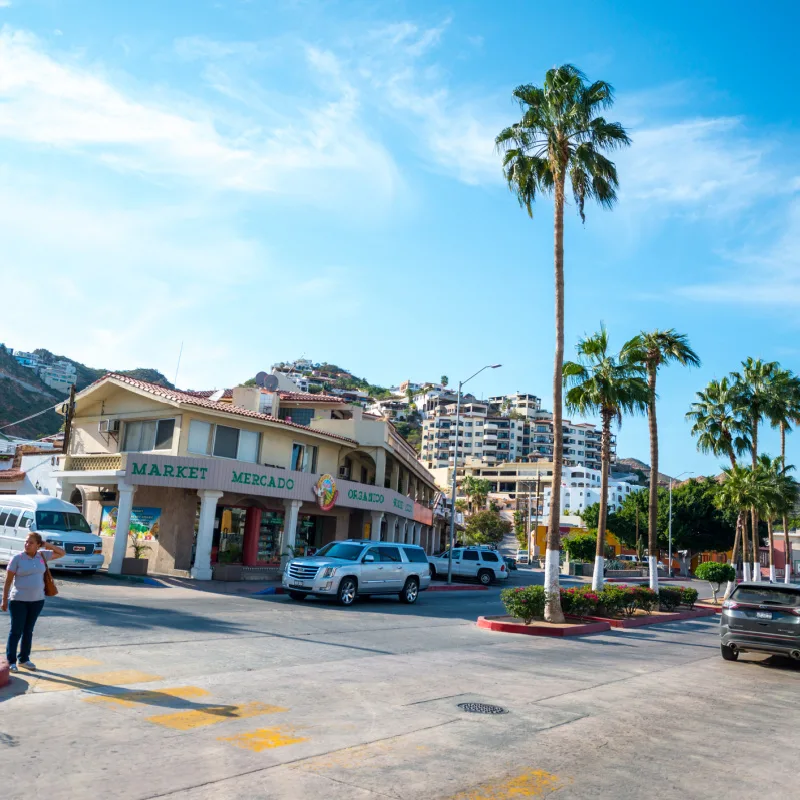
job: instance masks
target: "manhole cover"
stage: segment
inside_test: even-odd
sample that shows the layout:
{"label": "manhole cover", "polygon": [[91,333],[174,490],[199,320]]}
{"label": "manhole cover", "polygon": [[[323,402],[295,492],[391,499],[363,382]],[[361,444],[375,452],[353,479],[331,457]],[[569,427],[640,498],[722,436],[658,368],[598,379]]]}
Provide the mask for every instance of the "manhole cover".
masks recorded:
{"label": "manhole cover", "polygon": [[508,713],[506,709],[500,706],[476,702],[467,702],[458,704],[458,707],[465,711],[470,713],[487,714],[501,714]]}

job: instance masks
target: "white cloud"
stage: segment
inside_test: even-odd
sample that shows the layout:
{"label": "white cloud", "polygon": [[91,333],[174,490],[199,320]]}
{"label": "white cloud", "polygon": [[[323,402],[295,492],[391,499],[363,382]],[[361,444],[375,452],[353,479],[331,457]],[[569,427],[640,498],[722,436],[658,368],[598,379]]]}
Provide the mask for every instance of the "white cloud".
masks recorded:
{"label": "white cloud", "polygon": [[89,65],[62,55],[46,53],[41,42],[29,34],[4,27],[0,33],[0,138],[81,153],[117,169],[155,176],[170,176],[218,189],[286,195],[327,206],[355,203],[374,209],[387,203],[397,188],[398,174],[390,154],[365,132],[358,117],[359,106],[353,93],[314,99],[307,107],[294,103],[293,112],[282,127],[264,128],[261,119],[242,118],[234,129],[228,130],[236,116],[182,97],[164,97],[161,103],[151,99],[154,93],[119,89],[99,65]]}
{"label": "white cloud", "polygon": [[12,0],[0,0],[0,8],[7,8],[12,6]]}

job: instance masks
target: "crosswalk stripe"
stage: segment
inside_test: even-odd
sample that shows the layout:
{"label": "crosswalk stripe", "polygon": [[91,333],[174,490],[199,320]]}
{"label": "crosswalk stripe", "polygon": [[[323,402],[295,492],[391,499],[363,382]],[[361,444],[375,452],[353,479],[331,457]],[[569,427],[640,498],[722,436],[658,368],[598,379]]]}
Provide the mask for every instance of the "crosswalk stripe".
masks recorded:
{"label": "crosswalk stripe", "polygon": [[218,741],[230,743],[237,747],[255,752],[281,747],[297,743],[308,741],[307,737],[294,735],[294,729],[286,727],[260,729],[230,737],[219,737]]}
{"label": "crosswalk stripe", "polygon": [[168,714],[157,715],[145,718],[149,722],[176,730],[187,730],[216,724],[230,720],[243,719],[262,715],[289,711],[289,709],[255,702],[239,705],[225,705],[209,706],[203,709],[184,711]]}

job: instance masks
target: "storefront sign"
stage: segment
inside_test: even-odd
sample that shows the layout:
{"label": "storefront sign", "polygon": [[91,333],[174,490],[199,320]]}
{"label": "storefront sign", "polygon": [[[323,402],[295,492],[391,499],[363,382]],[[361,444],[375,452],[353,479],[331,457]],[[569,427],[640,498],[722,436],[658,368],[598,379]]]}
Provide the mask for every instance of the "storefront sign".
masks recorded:
{"label": "storefront sign", "polygon": [[124,480],[135,485],[204,490],[214,490],[244,495],[308,501],[315,499],[322,512],[342,508],[352,508],[386,513],[428,524],[426,520],[432,516],[430,510],[395,491],[351,481],[335,479],[329,474],[316,474],[276,468],[222,458],[186,457],[132,453],[123,455]]}
{"label": "storefront sign", "polygon": [[[132,507],[129,534],[136,534],[137,538],[147,540],[158,540],[160,525],[161,508],[147,507]],[[100,529],[100,535],[113,537],[116,532],[118,507],[114,506],[102,506]]]}
{"label": "storefront sign", "polygon": [[317,502],[321,510],[326,511],[332,510],[335,505],[338,498],[338,492],[334,478],[329,474],[325,474],[321,476],[312,490],[317,499]]}

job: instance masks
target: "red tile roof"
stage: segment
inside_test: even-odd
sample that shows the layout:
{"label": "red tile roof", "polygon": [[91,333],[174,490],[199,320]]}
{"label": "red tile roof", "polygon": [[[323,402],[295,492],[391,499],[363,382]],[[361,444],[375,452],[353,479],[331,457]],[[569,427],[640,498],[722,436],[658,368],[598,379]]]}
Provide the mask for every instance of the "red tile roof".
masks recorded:
{"label": "red tile roof", "polygon": [[26,473],[23,469],[13,469],[6,470],[0,470],[0,481],[17,481],[21,480],[25,477]]}
{"label": "red tile roof", "polygon": [[[214,390],[186,390],[184,393],[207,399],[220,390]],[[233,389],[224,389],[222,397],[225,398],[233,398]]]}
{"label": "red tile roof", "polygon": [[281,400],[292,402],[314,402],[337,403],[342,404],[346,402],[342,397],[330,395],[297,392],[279,391],[278,394]]}
{"label": "red tile roof", "polygon": [[325,438],[330,438],[357,445],[356,441],[348,438],[276,418],[270,415],[252,411],[225,403],[211,401],[194,393],[171,389],[160,385],[136,379],[129,376],[111,372],[105,375],[83,390],[80,394],[105,381],[111,379],[172,402],[203,408],[224,413],[229,415],[240,416],[268,422],[282,426],[286,426],[312,433]]}

